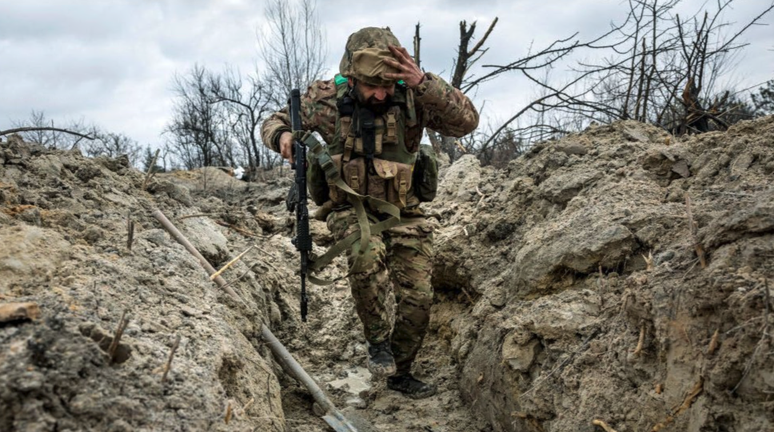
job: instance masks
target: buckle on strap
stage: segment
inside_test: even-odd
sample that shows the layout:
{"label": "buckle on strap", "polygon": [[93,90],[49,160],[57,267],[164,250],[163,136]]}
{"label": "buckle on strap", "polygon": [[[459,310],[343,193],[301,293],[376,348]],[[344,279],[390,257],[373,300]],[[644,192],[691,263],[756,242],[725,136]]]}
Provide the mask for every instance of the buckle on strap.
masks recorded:
{"label": "buckle on strap", "polygon": [[394,112],[388,112],[387,116],[386,129],[387,129],[386,133],[388,139],[396,139],[397,123],[396,116]]}

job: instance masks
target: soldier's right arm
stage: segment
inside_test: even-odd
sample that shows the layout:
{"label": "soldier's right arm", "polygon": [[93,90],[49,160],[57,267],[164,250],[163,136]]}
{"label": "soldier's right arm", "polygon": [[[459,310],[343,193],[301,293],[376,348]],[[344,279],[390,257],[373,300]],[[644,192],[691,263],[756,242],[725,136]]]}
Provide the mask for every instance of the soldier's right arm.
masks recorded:
{"label": "soldier's right arm", "polygon": [[280,152],[279,141],[283,132],[291,132],[290,122],[290,118],[288,114],[288,107],[286,106],[281,110],[272,114],[263,123],[261,127],[261,137],[264,144],[268,147],[276,152]]}
{"label": "soldier's right arm", "polygon": [[[328,142],[335,132],[335,124],[337,111],[336,106],[336,89],[332,79],[328,81],[315,81],[309,87],[301,99],[301,117],[303,129],[320,133],[324,140]],[[287,105],[267,118],[261,126],[261,137],[264,144],[274,151],[279,152],[280,138],[283,132],[291,132],[290,119]]]}

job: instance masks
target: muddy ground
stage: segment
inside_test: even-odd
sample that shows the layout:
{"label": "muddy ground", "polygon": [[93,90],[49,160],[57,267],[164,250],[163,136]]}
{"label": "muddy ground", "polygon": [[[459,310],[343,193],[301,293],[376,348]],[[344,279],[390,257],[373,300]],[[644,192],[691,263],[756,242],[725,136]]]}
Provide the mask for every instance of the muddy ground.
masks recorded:
{"label": "muddy ground", "polygon": [[[632,122],[591,127],[582,133],[537,146],[503,170],[483,168],[469,155],[444,168],[439,197],[425,209],[438,217],[434,277],[436,296],[429,333],[414,373],[439,385],[439,394],[423,401],[409,400],[371,380],[365,368],[365,345],[346,282],[325,288],[310,286],[309,321],[299,321],[297,255],[290,241],[294,222],[283,201],[290,182],[287,171],[264,184],[244,184],[215,169],[154,175],[143,192],[144,174],[130,168],[126,159],[86,158],[76,152],[52,151],[12,138],[0,146],[0,303],[33,302],[40,306],[38,319],[0,322],[0,431],[128,430],[325,431],[328,426],[314,413],[312,397],[274,362],[260,335],[261,324],[270,328],[338,404],[386,431],[596,431],[595,419],[618,431],[758,431],[774,429],[774,365],[772,354],[770,300],[774,267],[774,116],[735,125],[730,131],[677,139],[649,126]],[[223,274],[239,297],[236,301],[210,281],[196,259],[166,233],[151,213],[159,208],[217,269],[252,245],[246,256]],[[106,353],[124,311],[130,319],[112,361]],[[323,222],[312,223],[318,254],[331,244]],[[344,275],[344,261],[339,258],[322,276]],[[180,342],[164,381],[164,368],[178,336]],[[127,246],[129,219],[135,224],[131,249]],[[703,250],[705,267],[697,256],[697,244]]]}

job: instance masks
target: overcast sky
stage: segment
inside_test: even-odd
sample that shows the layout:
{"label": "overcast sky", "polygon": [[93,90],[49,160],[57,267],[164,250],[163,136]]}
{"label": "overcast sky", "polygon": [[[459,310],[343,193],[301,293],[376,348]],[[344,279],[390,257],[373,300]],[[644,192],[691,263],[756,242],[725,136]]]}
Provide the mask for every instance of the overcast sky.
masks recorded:
{"label": "overcast sky", "polygon": [[[256,36],[265,25],[263,0],[80,0],[0,0],[0,131],[11,127],[13,122],[28,119],[32,110],[41,111],[61,125],[73,120],[84,120],[108,131],[123,133],[144,144],[158,145],[164,141],[160,133],[171,117],[172,81],[175,73],[185,74],[195,63],[217,71],[228,65],[250,73],[258,59]],[[479,37],[495,16],[500,19],[488,42],[489,50],[482,64],[501,64],[510,62],[527,53],[532,43],[536,48],[578,31],[580,38],[590,38],[605,31],[612,21],[619,21],[626,15],[626,3],[619,0],[428,0],[410,2],[318,0],[318,10],[328,49],[329,75],[336,73],[347,35],[364,26],[389,26],[405,46],[411,46],[415,23],[421,22],[423,67],[448,79],[459,38],[459,21],[478,21]],[[737,87],[751,86],[774,78],[774,32],[769,25],[751,28],[743,38],[749,45],[743,53],[735,76]],[[484,116],[490,121],[508,118],[536,91],[515,75],[484,83],[473,99],[479,107],[485,103]],[[725,19],[739,23],[749,21],[769,4],[771,0],[738,0]],[[683,12],[695,12],[704,3],[699,0],[684,0]],[[771,13],[762,20],[768,25],[774,21]]]}

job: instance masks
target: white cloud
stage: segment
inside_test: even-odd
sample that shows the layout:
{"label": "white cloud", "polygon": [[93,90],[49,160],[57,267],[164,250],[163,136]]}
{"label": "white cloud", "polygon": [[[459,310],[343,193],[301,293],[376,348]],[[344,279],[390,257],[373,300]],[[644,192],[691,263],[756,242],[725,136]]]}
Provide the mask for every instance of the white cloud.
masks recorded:
{"label": "white cloud", "polygon": [[[65,0],[54,1],[33,0],[17,1],[1,0],[0,9],[0,130],[11,126],[11,122],[28,118],[31,110],[45,111],[47,117],[61,121],[82,118],[109,130],[128,134],[142,143],[160,144],[159,134],[171,115],[173,74],[186,72],[196,63],[218,71],[227,64],[251,73],[257,60],[256,36],[264,22],[264,2],[245,0],[210,1],[204,0],[134,0],[111,1]],[[500,19],[488,42],[489,50],[480,64],[506,64],[527,53],[531,46],[537,48],[578,31],[584,40],[608,29],[611,21],[622,19],[626,4],[604,0],[544,0],[539,2],[523,0],[429,0],[396,4],[382,1],[318,0],[318,10],[327,41],[329,74],[335,74],[348,35],[363,26],[389,26],[405,46],[411,47],[416,23],[421,22],[423,67],[449,77],[459,40],[459,21],[476,22],[478,38],[496,16]],[[774,39],[769,27],[752,27],[742,39],[750,44],[739,61],[738,84],[753,85],[772,78]],[[478,105],[486,102],[485,115],[502,119],[509,117],[535,92],[523,79],[511,74],[483,85],[475,96]],[[730,21],[746,22],[765,6],[759,2],[742,2],[727,14]],[[684,1],[685,13],[696,11],[701,0]],[[473,73],[484,73],[479,64]]]}

